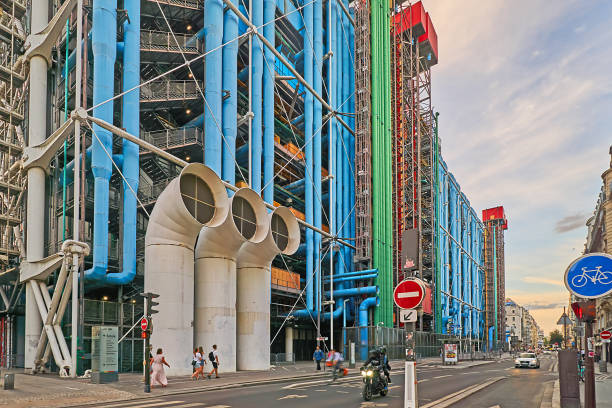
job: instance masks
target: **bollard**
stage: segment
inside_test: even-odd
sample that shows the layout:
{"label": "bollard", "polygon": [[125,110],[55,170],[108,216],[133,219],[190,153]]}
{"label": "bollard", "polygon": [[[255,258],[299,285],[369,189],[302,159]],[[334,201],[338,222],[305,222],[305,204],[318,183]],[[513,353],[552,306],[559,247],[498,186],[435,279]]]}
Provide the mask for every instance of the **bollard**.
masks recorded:
{"label": "bollard", "polygon": [[4,376],[3,389],[6,390],[13,390],[14,388],[14,373],[5,373]]}

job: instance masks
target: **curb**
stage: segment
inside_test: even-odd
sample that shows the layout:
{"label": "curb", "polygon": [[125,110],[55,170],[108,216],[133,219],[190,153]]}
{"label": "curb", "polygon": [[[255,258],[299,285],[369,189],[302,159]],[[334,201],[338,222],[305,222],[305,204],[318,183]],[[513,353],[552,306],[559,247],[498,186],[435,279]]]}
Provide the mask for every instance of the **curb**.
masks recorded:
{"label": "curb", "polygon": [[560,393],[559,380],[555,380],[553,387],[552,402],[552,408],[560,408]]}

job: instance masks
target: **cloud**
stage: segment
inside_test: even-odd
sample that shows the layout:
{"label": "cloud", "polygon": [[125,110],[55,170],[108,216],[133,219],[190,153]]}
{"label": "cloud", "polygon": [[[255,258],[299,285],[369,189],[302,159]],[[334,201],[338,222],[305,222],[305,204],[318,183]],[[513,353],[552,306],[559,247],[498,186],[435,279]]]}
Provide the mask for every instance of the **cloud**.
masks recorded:
{"label": "cloud", "polygon": [[509,2],[470,0],[451,2],[423,0],[437,31],[439,42],[439,63],[432,68],[432,106],[440,114],[439,131],[443,157],[476,211],[503,204],[510,223],[506,236],[506,293],[519,304],[534,306],[532,314],[547,332],[553,330],[569,295],[562,283],[563,270],[582,251],[587,233],[584,214],[593,213],[601,187],[601,174],[609,165],[609,130],[612,126],[612,118],[609,114],[612,103],[612,78],[609,74],[612,58],[609,48],[612,38],[609,22],[612,3],[594,3],[560,2],[553,7],[545,0]]}
{"label": "cloud", "polygon": [[575,229],[584,227],[586,220],[587,216],[583,214],[576,214],[574,215],[566,216],[559,220],[556,224],[555,228],[555,232],[560,233],[571,231]]}
{"label": "cloud", "polygon": [[533,310],[552,309],[556,309],[564,306],[565,304],[564,303],[560,303],[542,304],[534,303],[536,304],[527,304],[523,306],[530,311]]}
{"label": "cloud", "polygon": [[529,276],[522,278],[522,281],[529,283],[543,283],[543,284],[559,286],[564,286],[564,283],[560,280],[551,279],[547,278],[539,277],[534,277]]}

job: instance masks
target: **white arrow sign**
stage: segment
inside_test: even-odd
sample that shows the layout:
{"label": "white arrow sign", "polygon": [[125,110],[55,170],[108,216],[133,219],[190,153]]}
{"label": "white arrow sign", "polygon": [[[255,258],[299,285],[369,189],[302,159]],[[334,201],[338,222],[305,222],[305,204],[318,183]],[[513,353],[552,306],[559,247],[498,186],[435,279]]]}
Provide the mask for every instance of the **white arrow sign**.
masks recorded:
{"label": "white arrow sign", "polygon": [[407,323],[416,322],[417,318],[417,310],[415,309],[401,309],[400,312],[400,322],[405,323]]}

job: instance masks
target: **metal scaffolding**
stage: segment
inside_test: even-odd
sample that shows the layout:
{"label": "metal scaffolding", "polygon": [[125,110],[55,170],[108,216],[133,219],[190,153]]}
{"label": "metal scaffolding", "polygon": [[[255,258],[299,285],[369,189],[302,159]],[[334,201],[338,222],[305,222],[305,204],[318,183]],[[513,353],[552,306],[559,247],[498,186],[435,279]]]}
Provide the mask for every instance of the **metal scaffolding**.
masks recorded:
{"label": "metal scaffolding", "polygon": [[371,147],[371,109],[370,28],[370,6],[368,0],[361,0],[355,3],[355,169],[356,179],[355,198],[356,206],[355,210],[356,216],[356,248],[355,260],[370,265],[372,256],[372,240],[371,180],[372,176],[371,169],[372,152]]}
{"label": "metal scaffolding", "polygon": [[[485,327],[487,331],[491,328],[494,328],[493,341],[503,345],[505,339],[505,269],[504,232],[507,228],[507,222],[502,210],[502,216],[489,219],[483,215],[485,227],[485,301],[486,308],[485,319]],[[484,209],[483,214],[488,211]],[[489,347],[496,347],[494,344]]]}

